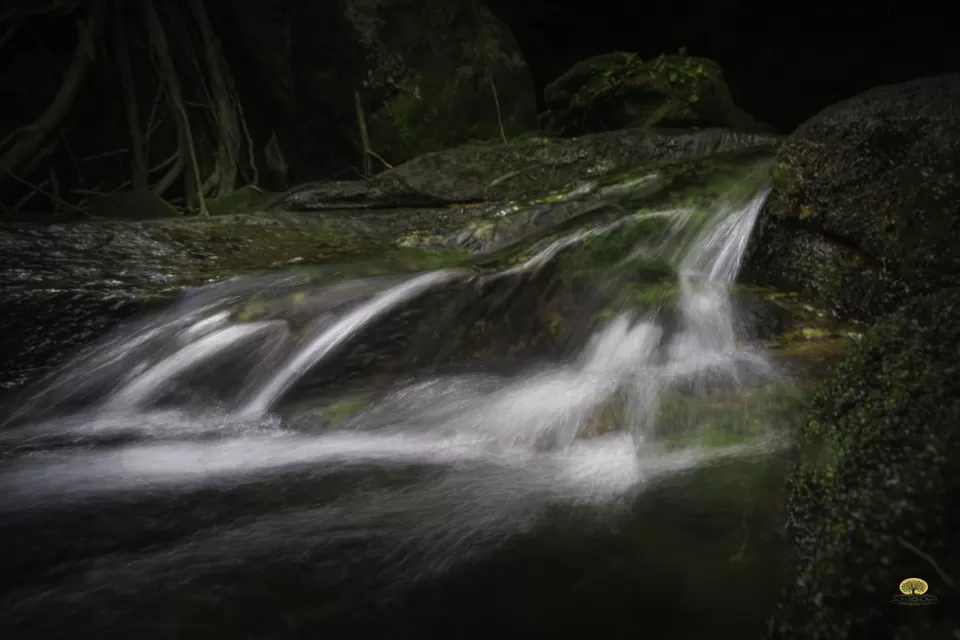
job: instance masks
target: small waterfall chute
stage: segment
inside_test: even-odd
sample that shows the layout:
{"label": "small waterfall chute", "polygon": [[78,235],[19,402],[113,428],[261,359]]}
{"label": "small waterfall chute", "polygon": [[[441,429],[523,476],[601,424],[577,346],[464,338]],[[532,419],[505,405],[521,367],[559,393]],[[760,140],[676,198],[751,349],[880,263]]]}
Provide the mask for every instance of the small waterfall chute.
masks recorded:
{"label": "small waterfall chute", "polygon": [[[299,314],[296,326],[277,313],[253,322],[234,312],[237,302],[271,292],[283,279],[229,283],[198,292],[178,308],[105,343],[78,365],[109,391],[99,405],[104,412],[148,410],[181,380],[209,379],[230,372],[231,381],[244,389],[236,405],[225,407],[237,420],[260,421],[312,370],[330,360],[344,347],[424,294],[461,281],[475,280],[479,287],[502,278],[530,278],[589,243],[612,241],[632,225],[662,220],[615,261],[598,278],[627,274],[638,261],[659,260],[673,270],[677,289],[676,326],[665,326],[654,313],[624,309],[600,326],[575,359],[546,370],[539,370],[477,386],[470,382],[434,402],[424,402],[406,413],[414,417],[395,421],[394,428],[430,429],[509,447],[565,448],[588,431],[596,412],[613,401],[621,406],[619,426],[630,431],[638,447],[655,441],[661,394],[673,390],[702,395],[739,387],[748,379],[771,379],[776,375],[764,358],[737,345],[729,294],[759,210],[769,192],[763,168],[752,171],[705,210],[689,207],[625,212],[619,218],[568,232],[543,243],[540,250],[519,265],[486,275],[451,269],[423,273],[394,283],[372,279],[324,285],[309,294],[310,305],[290,310]],[[91,384],[69,368],[57,384],[66,389],[72,379]],[[259,343],[270,338],[269,354],[256,355]],[[388,414],[381,415],[374,428],[391,428]],[[233,353],[247,356],[242,362]]]}

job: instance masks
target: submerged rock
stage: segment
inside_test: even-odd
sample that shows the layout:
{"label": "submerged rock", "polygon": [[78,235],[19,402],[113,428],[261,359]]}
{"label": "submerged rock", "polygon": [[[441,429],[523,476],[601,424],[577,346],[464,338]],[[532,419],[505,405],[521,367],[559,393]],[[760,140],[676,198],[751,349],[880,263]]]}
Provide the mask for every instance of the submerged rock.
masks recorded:
{"label": "submerged rock", "polygon": [[[951,603],[958,595],[957,582],[960,578],[960,513],[955,506],[960,500],[960,369],[956,356],[960,349],[960,289],[952,289],[925,299],[892,315],[871,329],[860,346],[819,391],[800,443],[801,459],[790,480],[789,529],[795,550],[797,580],[785,595],[775,620],[773,638],[899,638],[903,639],[946,638],[960,628],[960,618]],[[929,583],[929,595],[939,598],[937,606],[903,607],[890,603],[902,579],[919,576]]]}
{"label": "submerged rock", "polygon": [[758,222],[745,275],[752,280],[794,290],[844,316],[870,321],[923,294],[960,283],[960,73],[877,88],[828,108],[801,126],[780,149],[773,175],[774,190]]}
{"label": "submerged rock", "polygon": [[764,131],[770,129],[759,124],[748,114],[734,104],[720,66],[711,60],[683,55],[662,56],[644,63],[635,53],[616,52],[583,60],[545,88],[544,95],[548,110],[542,117],[545,129],[551,133],[564,136],[637,127],[687,128],[692,127],[723,127],[744,131]]}

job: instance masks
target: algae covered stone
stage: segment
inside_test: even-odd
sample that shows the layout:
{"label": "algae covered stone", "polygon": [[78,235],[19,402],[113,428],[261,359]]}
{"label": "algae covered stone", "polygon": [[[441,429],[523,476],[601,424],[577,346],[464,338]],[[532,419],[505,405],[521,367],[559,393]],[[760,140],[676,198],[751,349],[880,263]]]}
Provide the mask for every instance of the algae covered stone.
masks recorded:
{"label": "algae covered stone", "polygon": [[[856,351],[839,366],[834,376],[818,392],[800,441],[800,461],[789,482],[788,523],[796,560],[796,581],[784,596],[773,625],[774,638],[898,638],[903,639],[946,638],[960,626],[960,617],[950,603],[958,596],[956,582],[960,577],[960,510],[960,387],[960,290],[954,287],[901,310],[870,329]],[[921,576],[941,603],[937,606],[901,607],[890,603],[903,579]]]}
{"label": "algae covered stone", "polygon": [[551,133],[563,136],[581,135],[585,133],[637,127],[689,128],[694,127],[724,127],[736,130],[751,131],[767,130],[734,103],[719,65],[708,59],[682,55],[661,56],[644,62],[634,53],[615,52],[583,60],[545,88],[544,95],[548,110],[542,117],[544,128]]}
{"label": "algae covered stone", "polygon": [[919,296],[960,282],[960,73],[876,88],[828,108],[804,123],[780,148],[777,165],[772,173],[774,190],[760,218],[752,243],[747,273],[751,279],[794,290],[844,316],[870,321]]}

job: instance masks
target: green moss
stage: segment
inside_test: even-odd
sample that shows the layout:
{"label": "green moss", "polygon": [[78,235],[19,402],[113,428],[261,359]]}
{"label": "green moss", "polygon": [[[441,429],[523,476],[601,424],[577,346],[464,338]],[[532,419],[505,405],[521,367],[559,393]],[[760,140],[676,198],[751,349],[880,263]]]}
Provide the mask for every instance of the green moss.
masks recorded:
{"label": "green moss", "polygon": [[[393,82],[393,92],[371,115],[369,125],[371,145],[376,152],[396,164],[423,154],[463,144],[502,143],[504,135],[509,139],[529,132],[533,127],[533,100],[528,114],[522,107],[522,100],[511,104],[501,104],[499,115],[494,106],[492,81],[487,74],[489,69],[480,70],[467,65],[451,70],[443,60],[439,66],[425,66],[409,69]],[[511,96],[517,95],[517,91],[510,91]]]}
{"label": "green moss", "polygon": [[266,308],[263,302],[259,301],[253,301],[244,306],[244,307],[235,314],[235,319],[240,322],[246,322],[257,319],[265,312]]}
{"label": "green moss", "polygon": [[609,319],[625,311],[630,311],[641,316],[651,313],[676,301],[679,295],[679,289],[675,278],[669,277],[656,282],[650,283],[631,282],[622,287],[619,292],[613,299],[599,314],[599,319]]}
{"label": "green moss", "polygon": [[341,399],[325,407],[319,414],[322,419],[329,425],[334,425],[360,413],[370,405],[372,397],[368,394],[362,394]]}
{"label": "green moss", "polygon": [[419,147],[418,139],[421,134],[421,115],[426,108],[419,88],[423,78],[415,71],[409,71],[394,83],[395,93],[373,116],[373,123],[391,134],[392,140],[383,134],[372,141],[381,154],[396,159],[399,153],[404,153],[404,159],[410,150]]}

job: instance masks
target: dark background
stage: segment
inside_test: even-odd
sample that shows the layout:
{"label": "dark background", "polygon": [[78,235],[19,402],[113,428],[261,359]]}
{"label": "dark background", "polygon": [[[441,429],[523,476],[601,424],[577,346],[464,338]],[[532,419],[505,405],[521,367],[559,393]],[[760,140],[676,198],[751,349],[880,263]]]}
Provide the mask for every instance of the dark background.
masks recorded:
{"label": "dark background", "polygon": [[760,120],[787,132],[826,106],[876,86],[960,69],[960,24],[945,16],[946,9],[932,2],[875,1],[831,2],[824,0],[803,3],[759,1],[684,0],[669,2],[594,0],[564,3],[547,0],[487,0],[493,12],[511,28],[534,74],[541,100],[543,87],[582,58],[613,51],[632,51],[647,59],[685,47],[688,53],[713,59],[722,65],[736,103]]}

